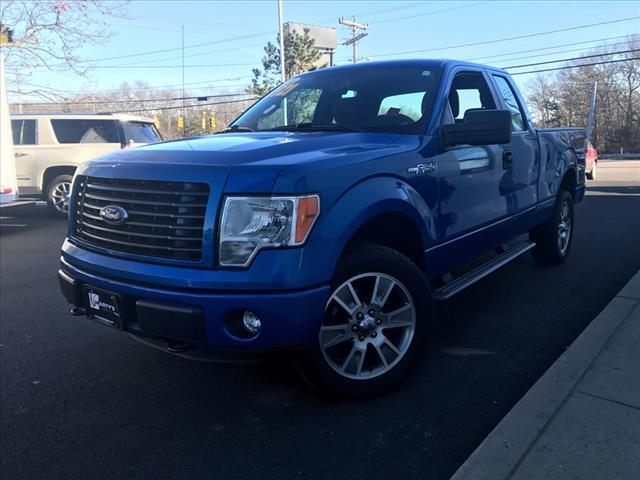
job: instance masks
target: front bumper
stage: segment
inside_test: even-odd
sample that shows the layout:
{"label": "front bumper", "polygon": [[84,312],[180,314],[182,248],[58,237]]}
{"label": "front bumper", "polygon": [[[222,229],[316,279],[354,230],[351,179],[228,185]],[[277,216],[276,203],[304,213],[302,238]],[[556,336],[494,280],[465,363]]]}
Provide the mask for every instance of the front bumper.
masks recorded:
{"label": "front bumper", "polygon": [[[114,280],[74,266],[62,258],[58,277],[62,292],[69,303],[84,309],[83,287],[88,286],[104,290],[118,295],[120,300],[121,329],[130,333],[151,338],[229,350],[264,350],[301,347],[310,344],[316,339],[324,313],[324,308],[329,295],[329,285],[292,291],[256,292],[226,291],[211,291],[196,289],[166,289],[160,286],[128,282],[120,279]],[[262,329],[256,337],[242,338],[231,333],[228,327],[230,320],[247,310],[254,312],[262,320]]]}

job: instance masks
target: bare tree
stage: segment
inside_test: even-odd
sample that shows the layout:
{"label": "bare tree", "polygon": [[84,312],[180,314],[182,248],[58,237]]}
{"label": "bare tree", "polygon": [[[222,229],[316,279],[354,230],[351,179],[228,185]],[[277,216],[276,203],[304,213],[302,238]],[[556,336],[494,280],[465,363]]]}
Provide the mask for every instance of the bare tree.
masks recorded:
{"label": "bare tree", "polygon": [[[577,68],[562,70],[555,75],[542,74],[535,77],[527,86],[529,103],[540,126],[546,127],[567,126],[584,126],[587,122],[590,99],[594,82],[598,82],[596,113],[592,141],[600,152],[640,151],[640,63],[637,52],[628,51],[640,49],[640,35],[631,35],[624,44],[616,47],[608,45],[595,48],[586,54],[590,55],[589,61],[579,60],[566,64]],[[585,63],[601,63],[597,65],[578,66]]]}
{"label": "bare tree", "polygon": [[3,47],[5,51],[5,62],[7,70],[15,72],[17,77],[9,80],[10,84],[8,89],[9,93],[34,94],[49,99],[62,97],[61,90],[31,83],[21,77],[34,68],[46,68],[53,71],[73,71],[80,75],[86,75],[87,69],[76,55],[77,50],[84,45],[104,42],[110,35],[108,20],[115,16],[122,16],[126,1],[106,0],[1,0],[0,5],[0,22],[6,28],[13,30],[14,42]]}

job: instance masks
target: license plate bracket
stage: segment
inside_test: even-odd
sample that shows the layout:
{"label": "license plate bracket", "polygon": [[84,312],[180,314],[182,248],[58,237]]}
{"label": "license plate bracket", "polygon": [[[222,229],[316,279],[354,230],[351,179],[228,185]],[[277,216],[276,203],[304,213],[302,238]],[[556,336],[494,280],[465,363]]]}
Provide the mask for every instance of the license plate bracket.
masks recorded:
{"label": "license plate bracket", "polygon": [[110,327],[118,329],[122,329],[122,323],[120,313],[120,299],[118,295],[104,290],[89,286],[83,287],[83,297],[85,301],[85,309],[86,315],[90,318]]}

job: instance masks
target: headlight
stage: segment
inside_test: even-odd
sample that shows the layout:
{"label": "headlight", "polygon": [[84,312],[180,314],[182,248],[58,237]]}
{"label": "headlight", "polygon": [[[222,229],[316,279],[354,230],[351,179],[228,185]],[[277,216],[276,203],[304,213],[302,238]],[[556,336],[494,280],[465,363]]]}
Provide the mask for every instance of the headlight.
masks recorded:
{"label": "headlight", "polygon": [[246,267],[260,249],[294,246],[300,245],[304,243],[319,214],[320,207],[318,195],[306,196],[229,197],[225,199],[220,228],[219,255],[219,265]]}

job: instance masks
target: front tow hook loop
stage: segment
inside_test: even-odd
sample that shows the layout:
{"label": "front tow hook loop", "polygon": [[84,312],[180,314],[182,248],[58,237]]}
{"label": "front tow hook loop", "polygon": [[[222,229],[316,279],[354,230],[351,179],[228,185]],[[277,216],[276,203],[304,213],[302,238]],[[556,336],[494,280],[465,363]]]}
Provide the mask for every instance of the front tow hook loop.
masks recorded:
{"label": "front tow hook loop", "polygon": [[183,353],[187,351],[191,350],[192,346],[188,344],[184,343],[169,343],[167,346],[167,351],[171,353]]}

